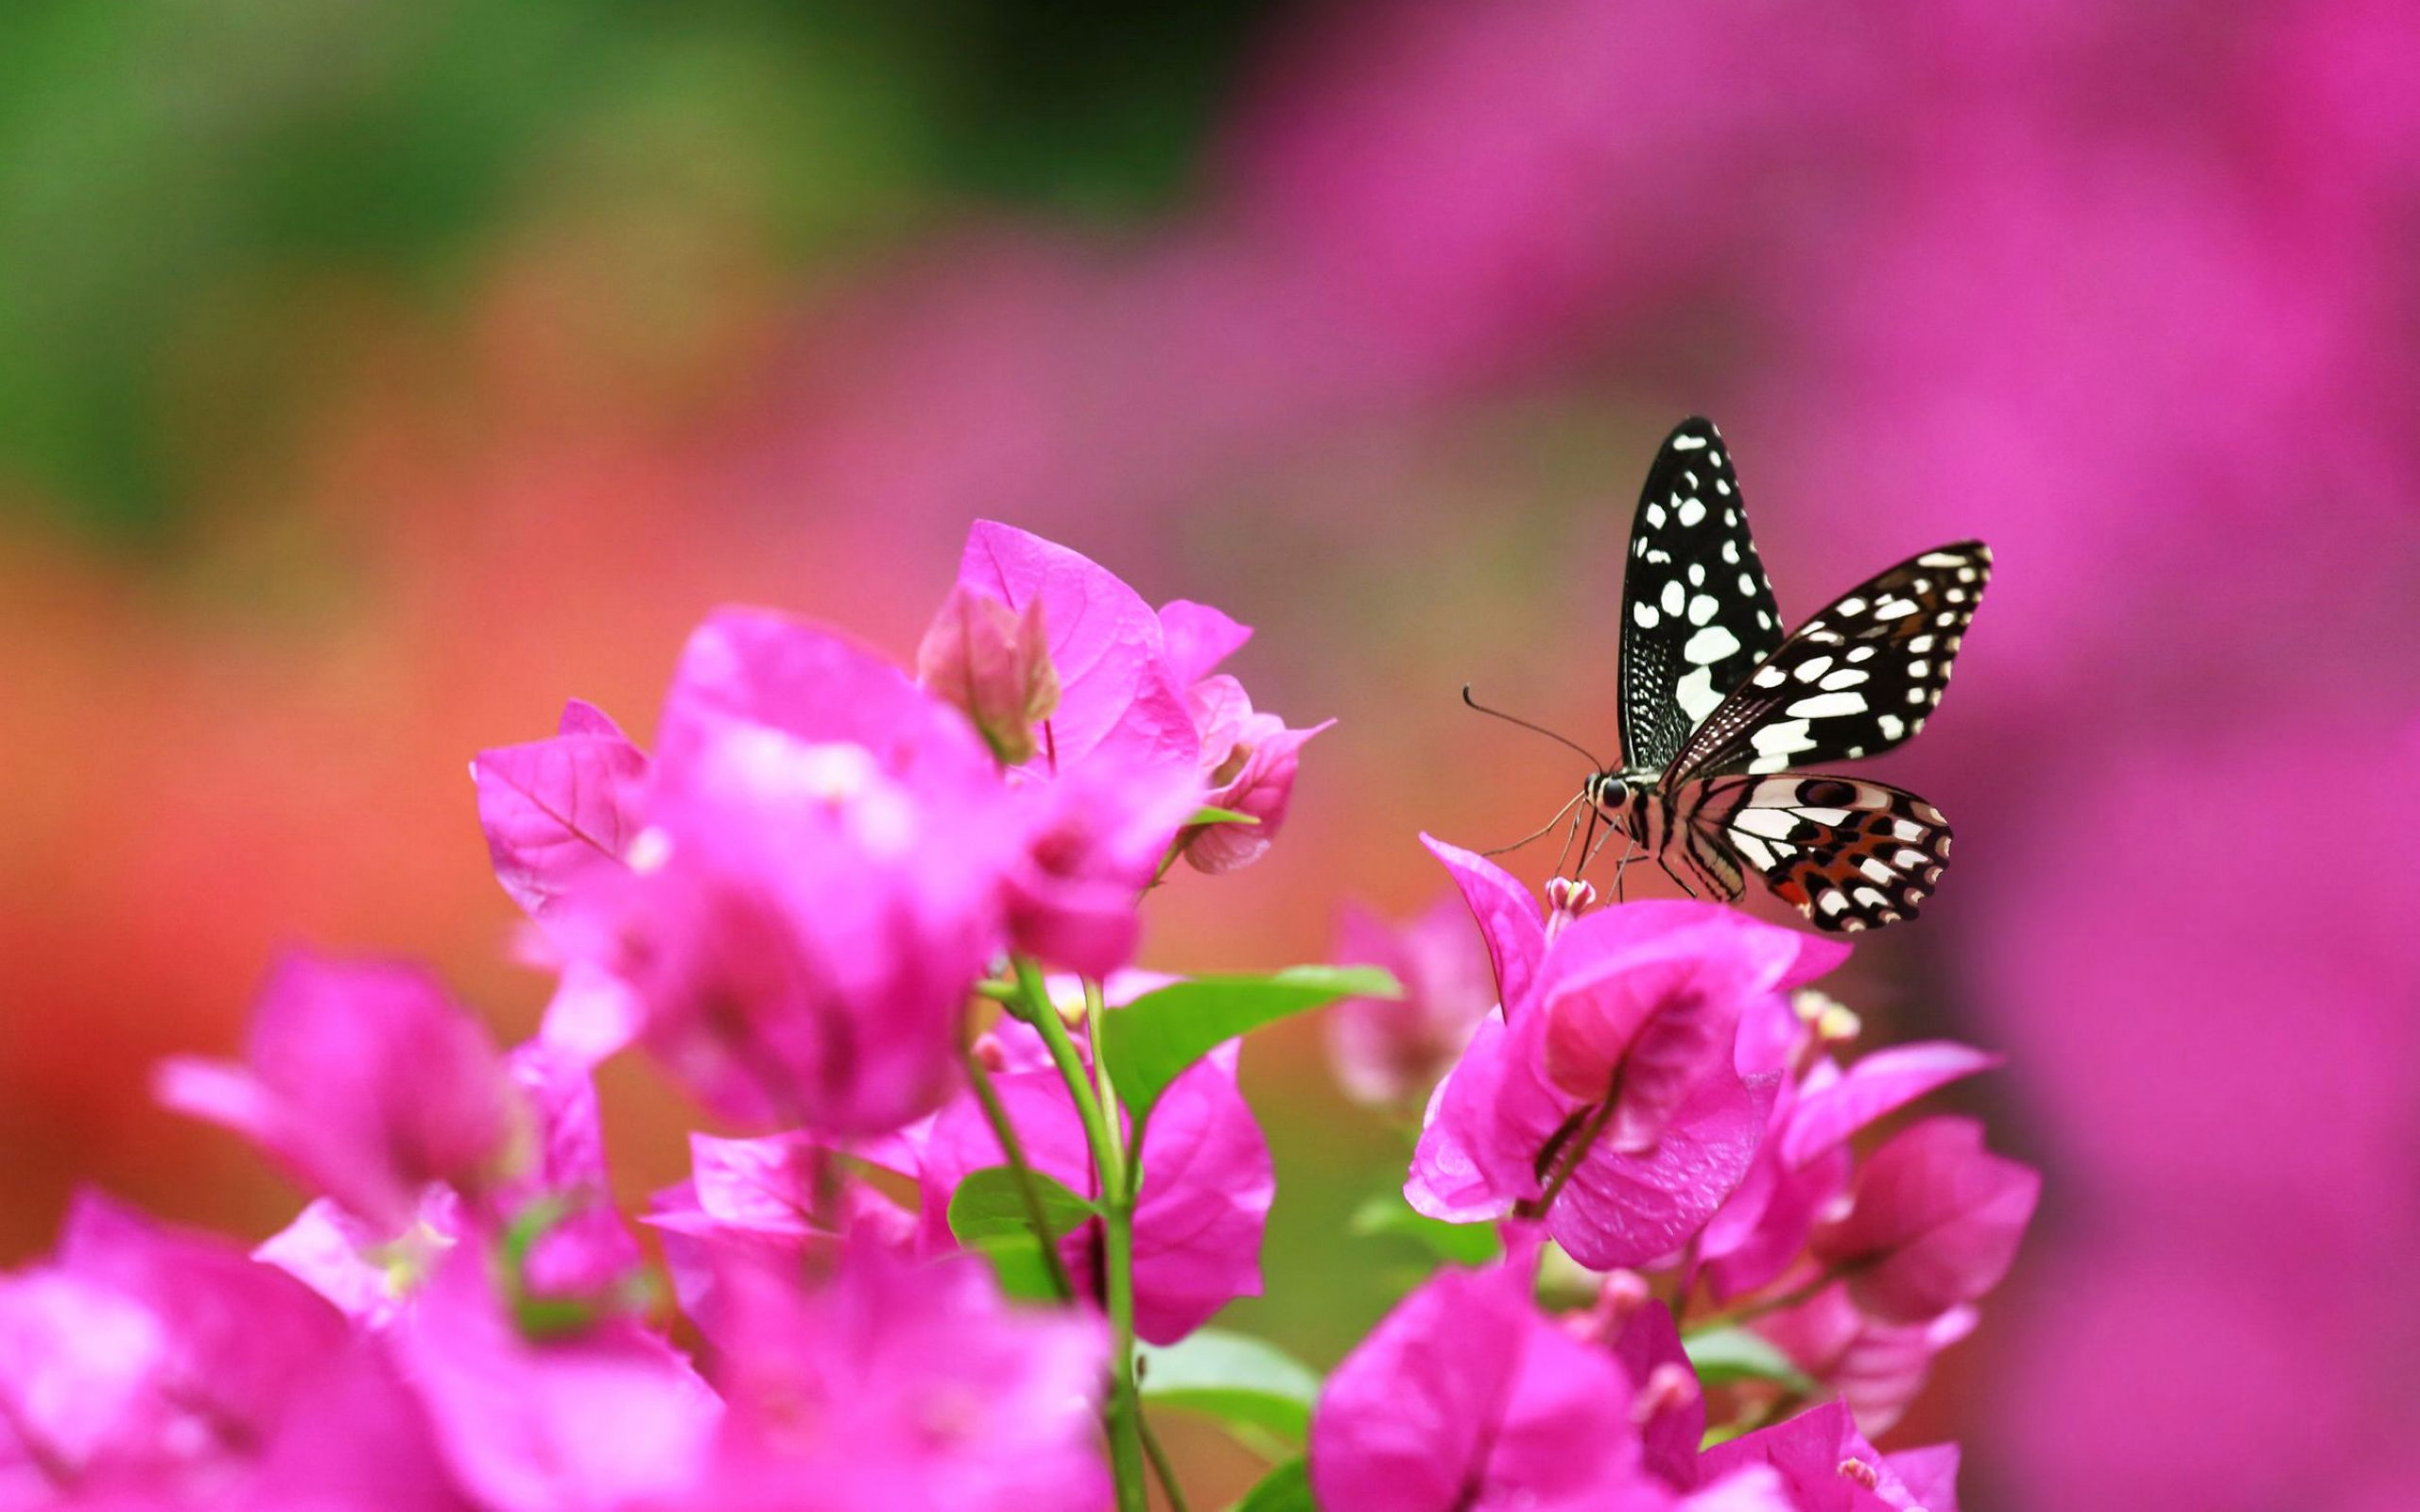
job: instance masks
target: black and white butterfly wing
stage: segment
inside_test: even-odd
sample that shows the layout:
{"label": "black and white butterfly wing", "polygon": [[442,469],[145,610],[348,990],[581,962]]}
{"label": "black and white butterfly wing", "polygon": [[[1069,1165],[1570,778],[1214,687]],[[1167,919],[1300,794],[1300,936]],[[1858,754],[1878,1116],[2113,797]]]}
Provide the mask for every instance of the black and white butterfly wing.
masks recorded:
{"label": "black and white butterfly wing", "polygon": [[1843,777],[1793,774],[1785,776],[1729,776],[1694,783],[1681,793],[1675,848],[1703,883],[1726,899],[1738,896],[1740,863],[1756,869],[1771,890],[1825,931],[1852,933],[1914,919],[1941,878],[1950,850],[1951,832],[1937,809],[1912,795],[1882,783]]}
{"label": "black and white butterfly wing", "polygon": [[1662,771],[1674,761],[1698,725],[1782,642],[1778,607],[1752,541],[1728,450],[1712,421],[1693,417],[1673,428],[1651,466],[1634,520],[1625,571],[1620,644],[1621,735],[1626,765]]}
{"label": "black and white butterfly wing", "polygon": [[1668,786],[1734,774],[1761,775],[1879,754],[1914,736],[1936,708],[1949,679],[1952,662],[1989,577],[1992,557],[1982,542],[1969,541],[1920,554],[1878,574],[1812,617],[1768,656],[1697,727],[1664,774]]}

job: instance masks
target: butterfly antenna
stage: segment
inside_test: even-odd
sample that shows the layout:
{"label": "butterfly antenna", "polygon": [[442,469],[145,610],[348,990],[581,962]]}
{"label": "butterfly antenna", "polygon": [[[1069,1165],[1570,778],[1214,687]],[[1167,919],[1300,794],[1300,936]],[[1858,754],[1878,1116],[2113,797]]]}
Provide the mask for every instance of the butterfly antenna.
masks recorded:
{"label": "butterfly antenna", "polygon": [[1478,852],[1482,856],[1493,857],[1515,850],[1543,837],[1554,829],[1580,800],[1582,794],[1569,800],[1540,829],[1522,839],[1504,846]]}
{"label": "butterfly antenna", "polygon": [[1544,735],[1574,750],[1588,760],[1594,770],[1602,771],[1608,769],[1591,752],[1567,737],[1532,722],[1478,703],[1472,696],[1471,685],[1465,683],[1461,691],[1462,701],[1473,710]]}

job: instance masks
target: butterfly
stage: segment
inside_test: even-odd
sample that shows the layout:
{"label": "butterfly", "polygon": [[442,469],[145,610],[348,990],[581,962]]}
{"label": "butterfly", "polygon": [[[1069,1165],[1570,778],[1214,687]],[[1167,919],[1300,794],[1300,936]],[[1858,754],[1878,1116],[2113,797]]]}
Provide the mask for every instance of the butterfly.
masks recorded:
{"label": "butterfly", "polygon": [[1748,869],[1824,931],[1856,932],[1914,918],[1944,874],[1952,834],[1939,811],[1916,796],[1877,782],[1806,771],[1804,767],[1878,755],[1915,736],[1938,704],[1991,571],[1991,553],[1981,541],[1962,541],[1915,555],[1859,584],[1784,636],[1776,600],[1752,541],[1727,446],[1712,422],[1694,417],[1673,428],[1649,470],[1629,541],[1619,645],[1621,765],[1595,770],[1575,800],[1611,827],[1691,893],[1733,902],[1743,893]]}

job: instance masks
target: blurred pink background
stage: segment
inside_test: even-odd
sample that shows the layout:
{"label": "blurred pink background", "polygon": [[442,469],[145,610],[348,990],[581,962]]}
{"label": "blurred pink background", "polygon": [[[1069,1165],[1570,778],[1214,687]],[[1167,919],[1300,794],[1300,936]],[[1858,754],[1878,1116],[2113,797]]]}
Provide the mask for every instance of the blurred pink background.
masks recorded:
{"label": "blurred pink background", "polygon": [[[240,1149],[147,1103],[152,1059],[232,1045],[266,962],[286,942],[428,956],[510,1032],[530,1024],[546,983],[506,959],[513,911],[487,873],[463,765],[477,747],[541,735],[574,693],[645,730],[686,626],[717,601],[767,601],[848,624],[905,656],[949,579],[968,520],[999,517],[1084,549],[1155,598],[1206,599],[1260,628],[1238,666],[1264,707],[1341,723],[1307,753],[1290,830],[1257,869],[1164,895],[1147,958],[1181,970],[1318,958],[1347,896],[1407,914],[1443,888],[1414,833],[1488,846],[1530,830],[1585,775],[1568,754],[1459,709],[1460,685],[1609,747],[1621,540],[1653,441],[1685,412],[1721,422],[1790,616],[1911,550],[1979,534],[1999,567],[1943,717],[1876,772],[1935,799],[1959,826],[1958,863],[1923,923],[1862,942],[1842,992],[1884,1036],[1952,1033],[2011,1055],[1965,1101],[2049,1182],[2018,1273],[1896,1440],[1965,1439],[1969,1508],[2404,1508],[2420,1504],[2409,1355],[2420,1337],[2420,903],[2404,841],[2420,788],[2420,10],[2386,0],[2217,5],[1421,3],[1215,6],[1141,35],[1112,8],[953,4],[959,32],[837,4],[798,21],[761,5],[368,4],[347,18],[111,1],[0,22],[0,1261],[38,1254],[78,1182],[257,1236],[296,1201]],[[1341,1235],[1345,1212],[1400,1174],[1395,1137],[1345,1108],[1306,1030],[1247,1057],[1281,1167],[1270,1293],[1244,1318],[1324,1365],[1387,1305],[1389,1251]],[[643,1066],[608,1073],[619,1178],[634,1194],[678,1177],[687,1113]]]}

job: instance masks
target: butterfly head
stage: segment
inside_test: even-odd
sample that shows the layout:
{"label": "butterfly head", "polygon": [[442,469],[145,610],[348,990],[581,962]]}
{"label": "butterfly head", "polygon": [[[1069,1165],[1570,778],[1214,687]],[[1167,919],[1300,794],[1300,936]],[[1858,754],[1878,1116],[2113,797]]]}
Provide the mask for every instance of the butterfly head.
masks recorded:
{"label": "butterfly head", "polygon": [[1646,802],[1654,786],[1655,773],[1633,769],[1601,769],[1587,779],[1582,797],[1608,822],[1635,838],[1643,837]]}

